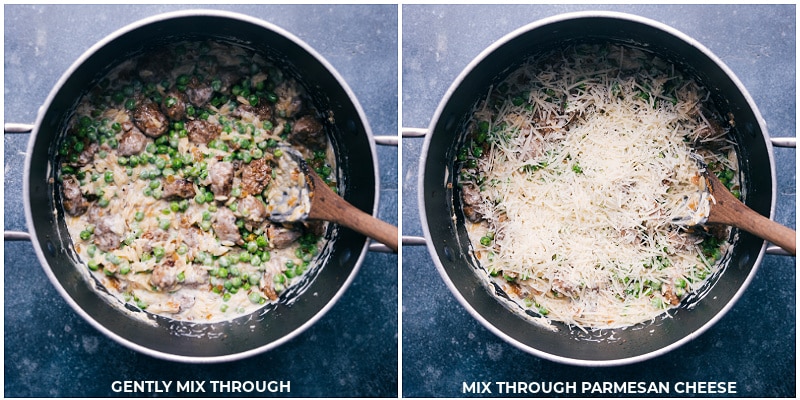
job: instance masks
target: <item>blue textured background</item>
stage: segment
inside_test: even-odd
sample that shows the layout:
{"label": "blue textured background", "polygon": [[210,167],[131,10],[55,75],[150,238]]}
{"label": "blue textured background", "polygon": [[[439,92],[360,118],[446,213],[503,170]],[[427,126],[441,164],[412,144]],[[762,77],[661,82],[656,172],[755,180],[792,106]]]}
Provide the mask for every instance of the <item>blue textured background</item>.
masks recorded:
{"label": "blue textured background", "polygon": [[[313,326],[278,349],[241,361],[215,365],[188,365],[158,360],[134,352],[107,338],[80,318],[53,289],[28,242],[5,242],[4,262],[5,396],[16,397],[98,397],[115,396],[110,384],[116,380],[188,380],[291,381],[291,397],[396,397],[398,382],[397,254],[369,253],[354,281],[334,307]],[[250,5],[246,6],[206,6],[248,14],[280,26],[310,45],[337,69],[360,101],[374,135],[395,135],[397,131],[398,6],[304,6]],[[162,5],[134,6],[4,6],[5,122],[33,123],[37,111],[60,76],[90,46],[121,27],[145,17],[190,6]],[[4,135],[5,230],[25,230],[21,183],[28,135]],[[397,147],[377,146],[380,169],[380,217],[397,225]]]}
{"label": "blue textured background", "polygon": [[[425,247],[405,247],[402,259],[402,343],[403,395],[461,397],[462,382],[484,381],[563,382],[626,382],[737,381],[738,397],[796,396],[796,263],[793,257],[766,256],[749,288],[727,315],[697,339],[668,354],[630,367],[588,368],[561,365],[531,356],[496,337],[468,314],[443,283]],[[700,41],[726,63],[746,86],[765,119],[771,136],[796,136],[796,16],[795,5],[769,6],[618,5],[606,6],[560,5],[452,6],[446,5],[404,5],[402,17],[402,127],[427,128],[441,99],[455,78],[481,51],[511,31],[539,19],[564,12],[599,9],[628,12],[665,23]],[[402,151],[402,218],[405,235],[422,235],[417,208],[417,162],[423,139],[404,139]],[[776,220],[793,228],[796,224],[796,153],[794,149],[775,149],[778,189]]]}

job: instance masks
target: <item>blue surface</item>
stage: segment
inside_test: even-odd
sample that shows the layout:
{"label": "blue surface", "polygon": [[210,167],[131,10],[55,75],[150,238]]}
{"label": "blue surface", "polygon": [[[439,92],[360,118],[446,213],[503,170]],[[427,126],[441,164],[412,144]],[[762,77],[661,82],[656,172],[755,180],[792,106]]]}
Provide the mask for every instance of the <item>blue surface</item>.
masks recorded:
{"label": "blue surface", "polygon": [[[249,393],[253,395],[304,397],[397,397],[398,391],[397,254],[368,253],[355,280],[333,308],[308,330],[279,348],[241,361],[212,365],[188,365],[159,360],[133,352],[102,335],[74,312],[49,283],[29,242],[6,242],[4,246],[4,293],[5,397],[102,397],[124,395],[115,391],[114,380],[204,381],[207,393],[212,389],[210,381],[290,381],[290,393]],[[394,135],[397,131],[397,32],[397,5],[359,6],[295,6],[261,5],[257,6],[206,6],[248,14],[278,25],[299,37],[327,59],[349,84],[363,108],[375,135]],[[5,122],[34,123],[36,112],[62,73],[89,47],[117,29],[145,17],[190,6],[162,5],[134,6],[29,6],[5,5],[4,10]],[[22,170],[29,135],[4,135],[5,176],[5,230],[25,230],[22,194]],[[397,147],[377,146],[380,169],[380,218],[398,224]],[[137,395],[178,395],[175,383],[169,393],[148,392]]]}
{"label": "blue surface", "polygon": [[[791,257],[766,256],[749,288],[731,311],[709,330],[681,348],[660,357],[634,365],[609,368],[590,368],[561,365],[532,356],[502,341],[472,318],[444,285],[425,247],[405,247],[402,258],[402,394],[412,397],[463,397],[463,382],[645,382],[736,382],[737,397],[796,396],[796,259]],[[612,6],[556,5],[458,6],[445,5],[403,5],[402,26],[402,127],[427,128],[441,99],[456,77],[481,51],[511,31],[539,19],[564,12],[599,9],[628,12],[665,23],[700,41],[726,63],[747,87],[763,115],[772,136],[795,136],[796,118],[796,14],[795,5],[767,6],[616,5]],[[417,206],[417,163],[423,139],[406,139],[402,142],[402,218],[404,235],[422,236]],[[796,153],[794,149],[775,149],[778,189],[776,220],[794,228],[796,224]]]}

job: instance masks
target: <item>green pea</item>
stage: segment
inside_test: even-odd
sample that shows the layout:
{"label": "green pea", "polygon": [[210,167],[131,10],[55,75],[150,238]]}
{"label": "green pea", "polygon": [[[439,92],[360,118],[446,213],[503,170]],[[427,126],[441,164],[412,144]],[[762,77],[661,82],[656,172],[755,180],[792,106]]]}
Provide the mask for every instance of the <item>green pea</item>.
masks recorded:
{"label": "green pea", "polygon": [[254,291],[248,295],[248,299],[254,304],[263,304],[265,301],[263,297],[258,293],[258,292]]}

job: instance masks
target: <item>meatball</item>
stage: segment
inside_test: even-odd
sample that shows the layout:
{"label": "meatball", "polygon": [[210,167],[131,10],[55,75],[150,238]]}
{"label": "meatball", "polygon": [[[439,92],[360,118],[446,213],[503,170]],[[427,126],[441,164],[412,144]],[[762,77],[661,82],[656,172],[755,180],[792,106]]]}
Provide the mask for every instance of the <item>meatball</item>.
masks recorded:
{"label": "meatball", "polygon": [[147,144],[147,140],[146,136],[140,132],[138,128],[132,127],[132,129],[124,133],[120,138],[117,153],[121,156],[128,156],[140,154],[145,148]]}
{"label": "meatball", "polygon": [[161,289],[169,289],[176,285],[178,281],[177,277],[179,272],[174,262],[171,258],[167,258],[164,263],[155,266],[151,274],[150,281],[152,285]]}
{"label": "meatball", "polygon": [[201,144],[206,144],[215,139],[221,134],[221,127],[214,123],[202,120],[193,120],[186,123],[185,127],[188,133],[188,137],[191,142]]}
{"label": "meatball", "polygon": [[218,197],[227,197],[230,193],[234,175],[234,167],[232,162],[222,161],[214,164],[209,170],[209,176],[211,180],[211,191]]}
{"label": "meatball", "polygon": [[123,217],[117,214],[106,214],[95,207],[93,212],[91,218],[95,225],[95,229],[93,235],[94,241],[98,248],[104,251],[109,251],[117,249],[119,247],[127,228]]}
{"label": "meatball", "polygon": [[273,248],[280,249],[288,247],[302,236],[302,232],[298,229],[294,228],[288,228],[281,226],[270,226],[267,230],[267,234],[270,244]]}
{"label": "meatball", "polygon": [[90,204],[84,196],[81,190],[80,184],[76,177],[71,175],[66,175],[62,182],[63,204],[66,213],[72,216],[78,216],[83,214],[87,211]]}
{"label": "meatball", "polygon": [[478,222],[484,217],[478,210],[478,205],[483,202],[483,200],[478,188],[471,184],[464,184],[462,188],[463,211],[467,219],[473,222]]}
{"label": "meatball", "polygon": [[93,162],[95,153],[97,153],[99,149],[99,145],[95,142],[86,139],[82,141],[83,145],[82,150],[75,155],[70,157],[69,164],[74,167],[81,167]]}
{"label": "meatball", "polygon": [[214,220],[212,226],[217,237],[221,240],[238,244],[242,242],[241,235],[237,226],[236,225],[236,217],[230,209],[226,207],[221,207],[216,211]]}
{"label": "meatball", "polygon": [[261,192],[269,183],[271,179],[272,168],[264,158],[254,160],[242,167],[242,177],[241,175],[243,195],[255,195]]}
{"label": "meatball", "polygon": [[135,126],[146,135],[155,138],[162,136],[163,134],[167,132],[169,126],[167,117],[161,112],[158,105],[152,102],[148,101],[136,107],[133,113],[133,119]]}
{"label": "meatball", "polygon": [[161,105],[161,110],[163,114],[173,121],[178,121],[183,119],[186,114],[186,105],[188,98],[186,94],[179,91],[173,90],[164,95]]}
{"label": "meatball", "polygon": [[195,196],[195,191],[193,183],[187,179],[177,178],[177,179],[171,176],[163,180],[163,198],[167,200],[182,199],[187,199]]}
{"label": "meatball", "polygon": [[244,217],[247,221],[258,222],[263,221],[268,216],[266,206],[260,199],[253,196],[247,196],[239,201],[238,206],[238,210]]}
{"label": "meatball", "polygon": [[314,150],[323,150],[327,145],[327,138],[322,124],[314,117],[309,114],[298,119],[292,126],[290,141],[297,144],[305,146]]}
{"label": "meatball", "polygon": [[193,76],[190,80],[186,87],[186,94],[190,103],[197,107],[204,107],[211,99],[214,92],[210,85],[200,82],[197,77]]}

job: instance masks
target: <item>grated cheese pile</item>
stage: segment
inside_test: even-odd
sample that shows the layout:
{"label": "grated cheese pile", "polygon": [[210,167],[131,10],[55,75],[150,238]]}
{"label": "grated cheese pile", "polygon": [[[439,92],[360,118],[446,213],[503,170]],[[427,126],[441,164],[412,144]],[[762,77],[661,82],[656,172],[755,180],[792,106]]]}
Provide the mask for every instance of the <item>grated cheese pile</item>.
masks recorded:
{"label": "grated cheese pile", "polygon": [[502,82],[474,112],[467,141],[459,156],[461,193],[476,257],[496,282],[528,308],[550,319],[585,328],[611,328],[628,326],[653,319],[699,288],[714,273],[728,233],[681,229],[671,222],[686,203],[694,210],[704,182],[700,177],[696,157],[720,170],[735,170],[735,154],[724,138],[726,132],[704,105],[704,90],[655,57],[638,49],[608,45],[573,47],[558,53],[531,59]]}

